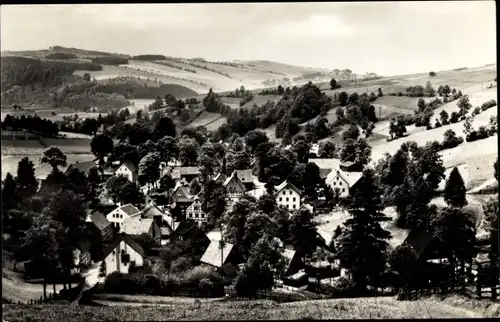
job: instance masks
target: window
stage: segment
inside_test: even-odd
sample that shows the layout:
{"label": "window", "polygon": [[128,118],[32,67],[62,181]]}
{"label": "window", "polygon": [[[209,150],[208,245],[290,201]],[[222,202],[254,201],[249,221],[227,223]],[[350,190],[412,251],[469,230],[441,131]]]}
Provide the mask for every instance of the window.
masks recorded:
{"label": "window", "polygon": [[292,195],[292,191],[289,191],[289,195]]}
{"label": "window", "polygon": [[286,199],[287,203],[289,200],[288,196]]}
{"label": "window", "polygon": [[296,209],[296,205],[294,203],[293,208],[294,209]]}
{"label": "window", "polygon": [[294,203],[296,200],[295,196],[293,199]]}
{"label": "window", "polygon": [[282,197],[279,197],[279,201],[282,202]]}
{"label": "window", "polygon": [[345,192],[345,188],[342,188],[342,192]]}
{"label": "window", "polygon": [[283,191],[283,195],[287,194],[285,193],[287,192]]}
{"label": "window", "polygon": [[99,276],[102,277],[106,276],[106,266],[105,261],[103,261],[100,267],[100,269]]}

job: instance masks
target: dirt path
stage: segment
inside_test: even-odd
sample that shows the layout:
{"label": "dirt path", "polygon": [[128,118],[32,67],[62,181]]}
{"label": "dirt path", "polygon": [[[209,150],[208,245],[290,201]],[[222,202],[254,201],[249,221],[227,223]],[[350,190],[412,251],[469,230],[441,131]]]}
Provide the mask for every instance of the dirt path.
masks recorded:
{"label": "dirt path", "polygon": [[[19,300],[23,303],[34,299],[38,299],[43,296],[43,284],[29,283],[25,282],[21,274],[4,269],[3,268],[2,285],[2,297],[13,301],[17,303]],[[53,292],[53,285],[49,284],[47,287],[47,296]],[[63,284],[56,284],[56,293],[63,289]]]}

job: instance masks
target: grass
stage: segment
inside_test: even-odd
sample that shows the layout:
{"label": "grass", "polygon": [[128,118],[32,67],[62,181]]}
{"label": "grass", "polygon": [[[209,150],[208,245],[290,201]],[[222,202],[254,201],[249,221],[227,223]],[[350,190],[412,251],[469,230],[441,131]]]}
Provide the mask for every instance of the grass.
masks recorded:
{"label": "grass", "polygon": [[262,300],[258,301],[178,303],[152,307],[143,305],[140,310],[125,309],[121,306],[93,307],[85,306],[73,307],[62,305],[39,305],[35,306],[17,305],[5,305],[3,309],[3,319],[8,321],[35,320],[54,321],[58,320],[73,321],[89,321],[93,320],[114,321],[140,320],[144,321],[161,320],[214,320],[301,319],[340,319],[401,318],[463,318],[498,317],[498,305],[487,301],[471,301],[460,298],[440,299],[432,298],[415,301],[397,301],[391,297],[381,297],[377,298],[340,299],[332,300],[320,300],[278,304],[274,302]]}

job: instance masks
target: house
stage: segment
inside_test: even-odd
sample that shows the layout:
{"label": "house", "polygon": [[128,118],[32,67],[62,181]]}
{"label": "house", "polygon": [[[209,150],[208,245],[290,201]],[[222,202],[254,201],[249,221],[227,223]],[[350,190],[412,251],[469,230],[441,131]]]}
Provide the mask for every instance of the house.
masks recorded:
{"label": "house", "polygon": [[124,234],[138,236],[144,234],[148,235],[159,242],[161,237],[160,227],[156,223],[153,218],[141,218],[141,216],[136,216],[134,217],[126,218],[123,223],[121,227],[121,232],[126,233]]}
{"label": "house", "polygon": [[87,227],[91,233],[92,236],[101,242],[111,240],[113,237],[114,229],[113,231],[113,226],[110,221],[107,220],[106,216],[99,212],[95,212],[95,213],[88,215],[86,219]]}
{"label": "house", "polygon": [[219,183],[222,185],[224,183],[227,178],[227,176],[221,172],[218,174],[213,178],[214,182]]}
{"label": "house", "polygon": [[252,173],[252,169],[245,169],[243,170],[235,170],[236,174],[236,175],[241,181],[245,187],[245,188],[247,191],[253,188],[254,186],[254,178]]}
{"label": "house", "polygon": [[207,266],[213,267],[215,270],[219,270],[223,272],[227,275],[232,275],[232,271],[236,272],[236,268],[241,260],[240,256],[237,254],[236,249],[233,244],[229,243],[225,243],[223,248],[221,246],[220,241],[211,241],[200,260],[201,264]]}
{"label": "house", "polygon": [[187,182],[190,182],[199,175],[200,171],[199,172],[199,167],[195,166],[190,166],[192,167],[173,167],[172,171],[171,172],[172,178],[175,180],[179,180],[183,179]]}
{"label": "house", "polygon": [[92,168],[97,167],[98,171],[99,169],[101,174],[102,174],[102,171],[100,167],[96,166],[96,161],[92,161],[80,162],[76,161],[78,162],[69,165],[65,172],[65,174],[68,174],[71,169],[77,169],[82,172],[87,176]]}
{"label": "house", "polygon": [[340,169],[345,172],[355,172],[360,170],[360,169],[359,165],[354,162],[350,161],[345,161],[340,164]]}
{"label": "house", "polygon": [[356,189],[356,185],[360,180],[362,176],[362,172],[345,172],[339,169],[335,170],[332,170],[325,180],[325,183],[330,186],[333,190],[340,189],[340,195],[342,198],[347,197],[351,193],[353,189]]}
{"label": "house", "polygon": [[240,198],[245,194],[246,190],[244,185],[238,176],[236,171],[233,171],[233,172],[230,177],[226,179],[226,180],[223,184],[223,186],[226,192],[226,198],[232,199],[234,201],[238,200]]}
{"label": "house", "polygon": [[274,188],[276,189],[275,195],[276,201],[279,206],[283,206],[290,210],[296,210],[300,208],[301,204],[301,190],[285,180],[284,182]]}
{"label": "house", "polygon": [[210,242],[210,240],[202,230],[196,225],[191,225],[184,221],[179,224],[175,230],[174,235],[179,240],[189,241],[191,245],[193,253],[198,253],[201,255],[205,250]]}
{"label": "house", "polygon": [[130,204],[129,204],[122,206],[118,207],[109,213],[108,213],[106,217],[108,221],[112,224],[115,229],[120,229],[123,223],[127,218],[141,216],[141,211],[134,206]]}
{"label": "house", "polygon": [[319,154],[319,144],[317,143],[313,143],[315,144],[312,144],[310,149],[309,150],[309,157],[312,158],[318,158]]}
{"label": "house", "polygon": [[287,276],[291,274],[293,274],[304,268],[304,264],[302,260],[302,258],[295,250],[287,248],[285,248],[283,252],[283,256],[287,259],[287,264],[284,271],[284,275]]}
{"label": "house", "polygon": [[206,233],[206,236],[212,241],[220,241],[222,238],[223,234],[219,227],[214,229]]}
{"label": "house", "polygon": [[201,227],[203,223],[207,223],[207,214],[202,210],[201,206],[202,206],[201,202],[198,197],[195,197],[194,201],[186,210],[186,218],[194,221]]}
{"label": "house", "polygon": [[132,162],[128,161],[119,166],[115,173],[116,176],[120,176],[120,175],[125,177],[130,181],[134,183],[136,183],[138,178],[138,169]]}
{"label": "house", "polygon": [[115,238],[105,249],[103,253],[102,261],[99,273],[99,282],[104,282],[107,276],[114,272],[119,272],[127,275],[131,266],[139,267],[143,266],[145,253],[142,247],[125,234],[118,234]]}
{"label": "house", "polygon": [[142,210],[142,214],[144,218],[152,218],[158,226],[162,226],[163,221],[164,211],[159,208],[153,200],[150,200]]}
{"label": "house", "polygon": [[184,217],[186,209],[194,202],[194,196],[189,192],[189,188],[181,183],[177,183],[176,187],[172,190],[171,201],[173,205],[172,211],[177,213],[179,217]]}
{"label": "house", "polygon": [[317,165],[320,170],[320,175],[321,179],[325,179],[327,176],[332,170],[336,170],[340,168],[341,163],[342,163],[340,159],[332,158],[310,158],[309,161]]}

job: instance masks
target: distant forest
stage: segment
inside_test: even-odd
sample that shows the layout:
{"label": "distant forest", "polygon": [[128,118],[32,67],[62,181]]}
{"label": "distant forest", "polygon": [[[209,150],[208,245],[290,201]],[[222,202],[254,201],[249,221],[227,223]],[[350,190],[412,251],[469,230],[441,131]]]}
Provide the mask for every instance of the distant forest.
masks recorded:
{"label": "distant forest", "polygon": [[136,55],[138,56],[134,56],[130,59],[135,60],[147,61],[156,60],[166,60],[166,57],[163,55]]}
{"label": "distant forest", "polygon": [[42,84],[42,87],[50,87],[57,86],[62,84],[65,76],[71,76],[76,70],[93,71],[99,71],[103,69],[101,65],[93,63],[50,61],[42,61],[35,59],[20,57],[2,57],[0,61],[1,63],[1,85],[2,91],[8,90],[15,86],[31,86],[34,88],[34,84]]}
{"label": "distant forest", "polygon": [[126,58],[116,57],[110,56],[107,56],[103,57],[97,57],[92,59],[92,63],[107,65],[115,65],[128,64],[129,62],[130,61]]}
{"label": "distant forest", "polygon": [[71,59],[75,59],[79,58],[77,56],[73,54],[61,53],[53,53],[45,56],[46,59],[60,59],[64,60]]}

